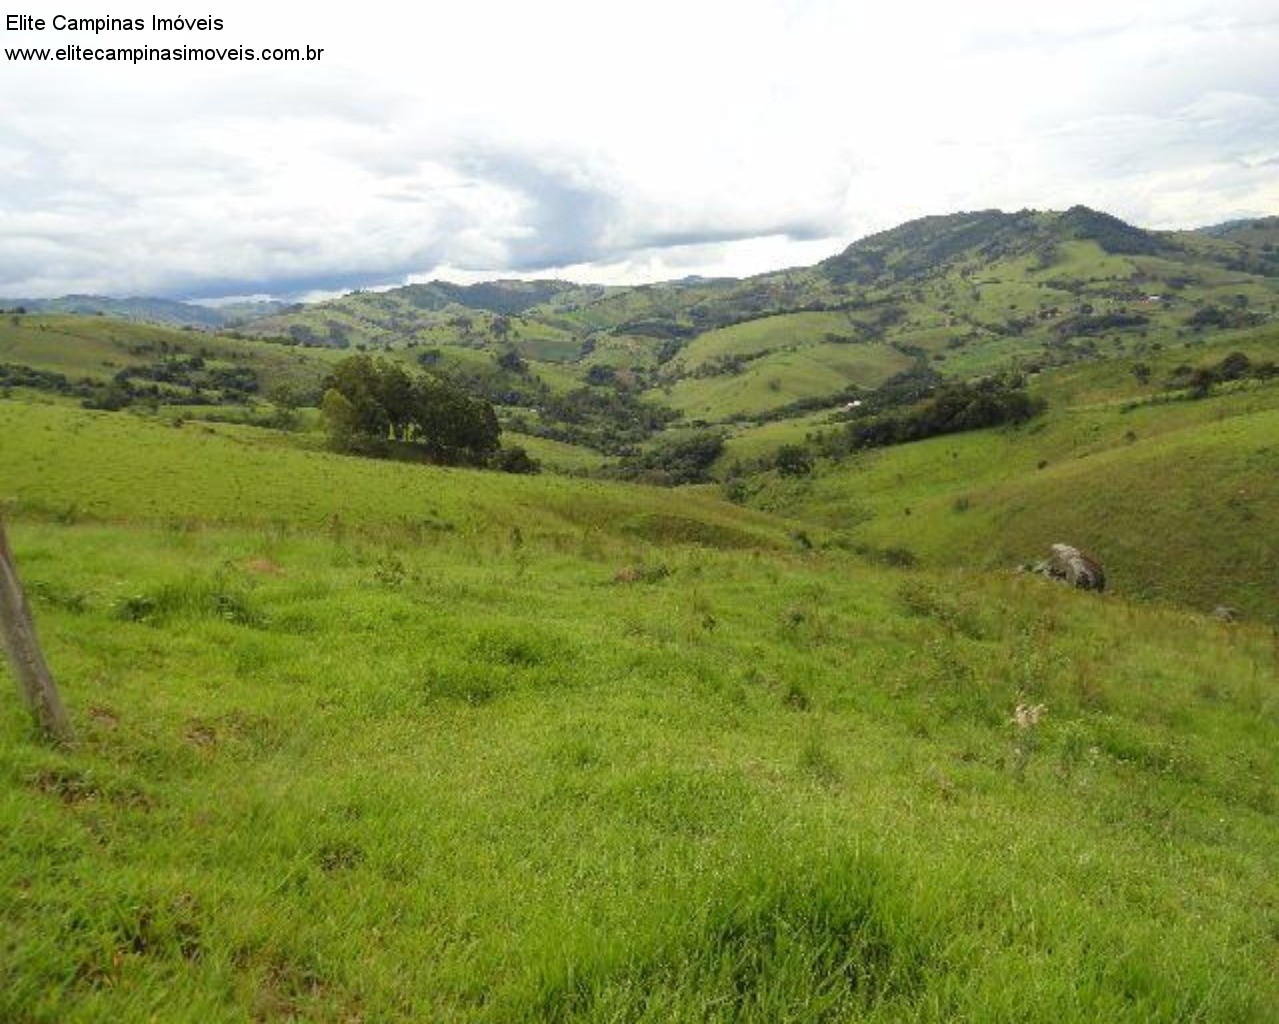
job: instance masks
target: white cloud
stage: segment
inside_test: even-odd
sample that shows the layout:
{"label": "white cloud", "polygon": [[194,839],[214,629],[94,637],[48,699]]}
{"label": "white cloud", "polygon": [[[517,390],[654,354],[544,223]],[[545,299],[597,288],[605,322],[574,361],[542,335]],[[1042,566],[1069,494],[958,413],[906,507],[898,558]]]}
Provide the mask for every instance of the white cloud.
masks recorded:
{"label": "white cloud", "polygon": [[[37,296],[74,290],[173,294],[292,293],[401,281],[437,272],[465,277],[544,273],[618,282],[694,274],[743,273],[813,261],[859,235],[923,214],[984,207],[1095,205],[1150,226],[1185,226],[1279,210],[1279,19],[1270,2],[1079,2],[1068,7],[1007,2],[852,4],[833,0],[620,4],[551,0],[535,5],[487,0],[403,8],[386,0],[311,6],[305,19],[241,0],[224,0],[225,31],[171,43],[324,46],[319,65],[0,65],[0,294]],[[0,45],[59,45],[64,33],[18,38],[8,32]],[[36,0],[36,12],[50,18],[60,6]],[[101,35],[96,45],[139,41]]]}

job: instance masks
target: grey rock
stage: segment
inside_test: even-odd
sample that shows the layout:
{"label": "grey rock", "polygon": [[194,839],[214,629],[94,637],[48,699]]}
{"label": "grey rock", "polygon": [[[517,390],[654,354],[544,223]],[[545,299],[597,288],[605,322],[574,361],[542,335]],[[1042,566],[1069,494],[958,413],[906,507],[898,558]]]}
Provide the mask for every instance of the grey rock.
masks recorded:
{"label": "grey rock", "polygon": [[1048,559],[1035,565],[1033,571],[1047,577],[1080,589],[1104,592],[1106,585],[1104,569],[1098,561],[1073,546],[1062,543],[1052,544]]}

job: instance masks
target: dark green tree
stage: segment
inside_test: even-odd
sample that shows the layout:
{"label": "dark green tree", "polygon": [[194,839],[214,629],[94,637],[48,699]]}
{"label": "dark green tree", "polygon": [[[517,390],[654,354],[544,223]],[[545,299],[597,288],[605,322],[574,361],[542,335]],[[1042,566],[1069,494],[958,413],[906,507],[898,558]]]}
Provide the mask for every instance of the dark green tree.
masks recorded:
{"label": "dark green tree", "polygon": [[411,374],[401,365],[362,354],[338,362],[327,380],[322,412],[333,446],[341,450],[375,454],[390,453],[397,449],[426,455],[436,461],[482,463],[498,450],[500,429],[492,404],[468,393],[443,375],[432,373]]}

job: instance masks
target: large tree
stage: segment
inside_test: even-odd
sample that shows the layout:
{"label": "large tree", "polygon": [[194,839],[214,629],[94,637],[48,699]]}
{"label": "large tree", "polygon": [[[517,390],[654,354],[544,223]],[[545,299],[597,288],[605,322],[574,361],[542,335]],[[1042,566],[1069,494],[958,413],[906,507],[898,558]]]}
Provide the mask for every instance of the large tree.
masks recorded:
{"label": "large tree", "polygon": [[487,460],[498,448],[500,429],[492,406],[485,400],[467,393],[447,377],[431,373],[411,373],[396,363],[359,354],[340,361],[326,380],[322,413],[333,445],[341,450],[378,454],[389,453],[397,446],[420,451],[437,460],[451,462],[477,462]]}

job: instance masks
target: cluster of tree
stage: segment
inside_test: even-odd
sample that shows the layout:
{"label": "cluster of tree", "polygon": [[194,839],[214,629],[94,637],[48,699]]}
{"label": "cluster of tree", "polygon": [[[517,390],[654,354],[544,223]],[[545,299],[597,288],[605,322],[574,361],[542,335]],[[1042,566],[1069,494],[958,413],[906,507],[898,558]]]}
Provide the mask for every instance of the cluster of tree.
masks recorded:
{"label": "cluster of tree", "polygon": [[731,376],[740,375],[749,363],[770,353],[767,350],[748,354],[724,354],[712,358],[694,368],[690,376],[697,379],[721,376]]}
{"label": "cluster of tree", "polygon": [[1222,266],[1231,271],[1263,276],[1279,276],[1279,255],[1274,250],[1273,244],[1262,245],[1262,252],[1252,252],[1242,253],[1222,261]]}
{"label": "cluster of tree", "polygon": [[74,382],[61,373],[36,369],[25,365],[0,363],[0,388],[27,388],[83,398],[90,398],[96,389],[93,383],[84,379]]}
{"label": "cluster of tree", "polygon": [[[1249,379],[1270,380],[1279,377],[1279,366],[1273,361],[1254,362],[1243,352],[1232,352],[1217,363],[1199,367],[1194,367],[1184,364],[1174,368],[1166,384],[1168,389],[1187,390],[1193,398],[1207,397],[1218,384]],[[1144,378],[1149,379],[1148,367]]]}
{"label": "cluster of tree", "polygon": [[[122,369],[115,376],[116,382],[126,386],[133,381],[150,381],[188,389],[204,402],[227,404],[241,404],[259,391],[259,382],[256,374],[251,368],[243,366],[209,366],[201,355],[170,358],[154,363]],[[203,392],[217,392],[216,396],[203,394]]]}
{"label": "cluster of tree", "polygon": [[814,467],[813,456],[808,447],[802,444],[785,444],[778,449],[771,459],[771,468],[775,469],[780,475],[794,477],[809,475]]}
{"label": "cluster of tree", "polygon": [[358,354],[338,362],[325,382],[325,393],[320,407],[333,446],[342,451],[372,455],[413,454],[448,464],[482,464],[493,458],[499,450],[500,427],[491,403],[468,393],[451,380],[439,374],[409,372],[399,364]]}
{"label": "cluster of tree", "polygon": [[1106,253],[1116,255],[1153,255],[1160,250],[1160,241],[1158,236],[1129,224],[1112,215],[1082,206],[1074,206],[1060,215],[1057,226],[1058,231],[1067,238],[1094,240]]}
{"label": "cluster of tree", "polygon": [[1054,328],[1059,337],[1068,338],[1074,336],[1096,336],[1112,332],[1147,327],[1150,321],[1149,316],[1139,313],[1116,312],[1096,314],[1091,313],[1091,307],[1085,307],[1086,311],[1059,321]]}
{"label": "cluster of tree", "polygon": [[[660,430],[678,414],[636,396],[637,383],[631,374],[600,365],[590,367],[586,385],[566,393],[555,393],[515,349],[504,349],[491,360],[449,364],[448,375],[456,384],[498,406],[516,407],[534,411],[530,414],[518,412],[506,418],[511,430],[568,443],[585,445],[615,456],[626,454]],[[445,364],[446,354],[439,348],[422,350],[416,358],[421,366],[434,372]]]}
{"label": "cluster of tree", "polygon": [[877,309],[868,321],[861,321],[857,324],[861,332],[860,340],[876,340],[882,338],[890,329],[899,325],[907,319],[907,309],[897,305],[886,305]]}
{"label": "cluster of tree", "polygon": [[641,399],[631,392],[614,388],[583,387],[561,394],[548,394],[540,407],[542,426],[536,432],[555,431],[545,434],[570,443],[586,444],[608,454],[628,454],[637,446],[661,430],[679,415],[674,410]]}
{"label": "cluster of tree", "polygon": [[876,415],[860,415],[848,423],[844,430],[823,439],[827,454],[838,457],[852,450],[911,442],[934,436],[985,428],[998,425],[1023,423],[1042,412],[1046,406],[1043,399],[1031,396],[1024,390],[1024,379],[1015,375],[1004,375],[971,382],[949,383],[936,388],[927,398],[912,406]]}
{"label": "cluster of tree", "polygon": [[874,390],[866,393],[857,392],[851,400],[857,402],[856,407],[846,413],[845,418],[863,418],[890,410],[915,405],[931,395],[943,382],[942,376],[925,361],[919,359],[913,366],[892,376]]}
{"label": "cluster of tree", "polygon": [[251,369],[241,367],[205,368],[199,356],[188,360],[168,361],[152,365],[126,368],[106,382],[84,378],[74,381],[59,372],[41,370],[18,364],[0,364],[0,386],[29,388],[81,399],[85,408],[116,411],[136,405],[194,405],[243,404],[258,390],[257,378]]}
{"label": "cluster of tree", "polygon": [[551,392],[546,384],[531,372],[525,360],[514,350],[504,351],[486,365],[481,362],[452,363],[445,371],[446,359],[444,352],[438,348],[428,348],[418,353],[417,360],[420,366],[431,372],[445,372],[447,376],[464,389],[489,401],[495,405],[539,407]]}
{"label": "cluster of tree", "polygon": [[333,342],[317,333],[314,328],[306,324],[293,324],[288,327],[288,337],[294,344],[306,347],[327,347],[331,345],[342,349],[346,345]]}
{"label": "cluster of tree", "polygon": [[1214,305],[1208,305],[1198,309],[1185,320],[1186,325],[1196,331],[1234,329],[1255,326],[1263,321],[1264,317],[1257,313],[1243,308],[1224,308]]}
{"label": "cluster of tree", "polygon": [[711,468],[724,451],[724,436],[716,432],[703,432],[681,438],[665,441],[647,451],[629,456],[610,471],[610,475],[626,479],[666,486],[709,482]]}

